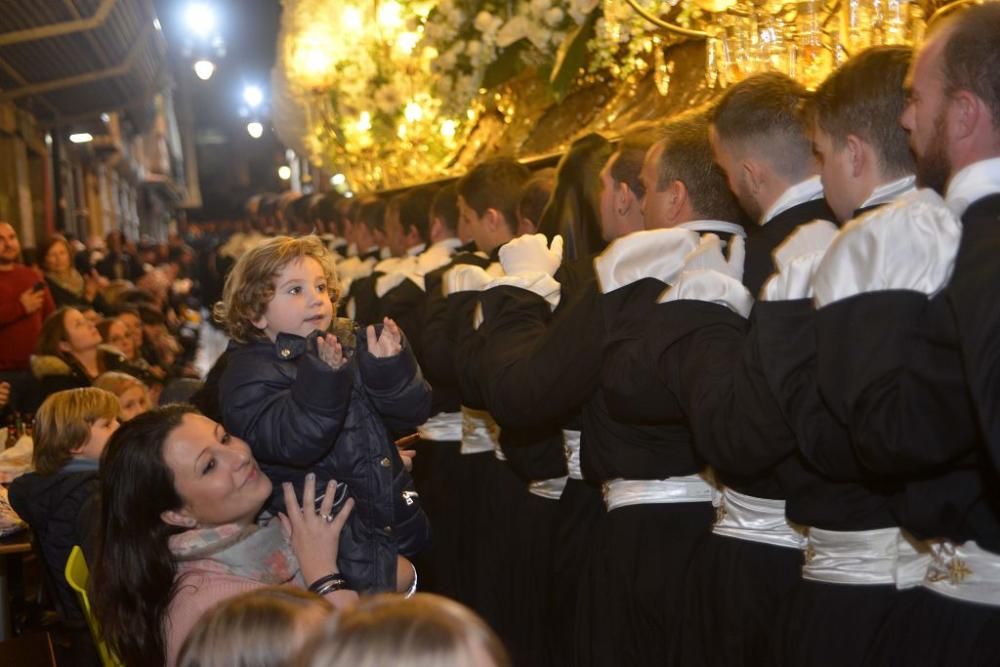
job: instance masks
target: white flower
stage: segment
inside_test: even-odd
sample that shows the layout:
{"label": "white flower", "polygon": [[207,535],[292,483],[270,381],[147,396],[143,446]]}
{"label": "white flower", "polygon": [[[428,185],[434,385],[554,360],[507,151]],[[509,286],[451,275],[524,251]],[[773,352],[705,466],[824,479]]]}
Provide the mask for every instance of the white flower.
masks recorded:
{"label": "white flower", "polygon": [[563,21],[565,14],[563,10],[557,7],[553,7],[545,12],[544,17],[547,24],[552,27],[556,27]]}
{"label": "white flower", "polygon": [[475,18],[474,23],[475,29],[487,36],[493,37],[503,23],[502,19],[484,10],[479,12]]}
{"label": "white flower", "polygon": [[402,98],[396,88],[390,85],[383,85],[376,90],[373,98],[375,103],[379,110],[386,114],[393,114],[398,110],[402,103]]}
{"label": "white flower", "polygon": [[528,36],[531,24],[527,17],[523,15],[517,15],[510,19],[500,30],[497,35],[496,42],[499,47],[504,48]]}

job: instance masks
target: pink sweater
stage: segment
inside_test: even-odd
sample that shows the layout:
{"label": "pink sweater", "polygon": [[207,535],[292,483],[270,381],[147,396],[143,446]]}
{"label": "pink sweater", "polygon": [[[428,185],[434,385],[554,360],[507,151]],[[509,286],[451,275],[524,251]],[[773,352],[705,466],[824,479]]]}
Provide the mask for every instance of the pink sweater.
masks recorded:
{"label": "pink sweater", "polygon": [[266,586],[262,582],[229,574],[191,570],[187,570],[166,614],[165,624],[167,667],[175,667],[181,646],[188,635],[204,612],[223,600]]}

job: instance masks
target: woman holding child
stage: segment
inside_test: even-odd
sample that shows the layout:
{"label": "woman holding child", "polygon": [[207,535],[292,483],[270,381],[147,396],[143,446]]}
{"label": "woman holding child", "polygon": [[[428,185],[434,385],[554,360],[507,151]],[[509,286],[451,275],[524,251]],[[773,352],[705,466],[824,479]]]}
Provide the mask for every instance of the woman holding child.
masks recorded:
{"label": "woman holding child", "polygon": [[189,406],[176,404],[140,415],[120,427],[108,444],[101,462],[100,481],[101,503],[97,555],[91,564],[94,611],[110,649],[127,665],[174,665],[182,642],[205,610],[228,598],[270,585],[293,584],[323,595],[336,608],[345,608],[358,600],[337,568],[339,538],[355,504],[349,498],[337,512],[333,509],[335,482],[327,483],[322,501],[318,503],[314,476],[305,479],[301,508],[289,483],[282,488],[287,513],[275,520],[257,523],[256,519],[272,491],[271,481],[261,472],[247,444]]}

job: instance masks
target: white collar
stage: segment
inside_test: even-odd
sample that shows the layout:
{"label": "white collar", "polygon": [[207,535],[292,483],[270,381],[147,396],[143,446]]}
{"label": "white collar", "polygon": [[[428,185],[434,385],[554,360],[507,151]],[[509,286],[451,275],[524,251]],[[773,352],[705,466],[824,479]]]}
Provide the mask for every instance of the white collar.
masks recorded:
{"label": "white collar", "polygon": [[458,250],[457,249],[463,245],[462,241],[456,237],[450,237],[437,242],[431,245],[427,250],[444,249],[448,250],[451,254]]}
{"label": "white collar", "polygon": [[823,187],[819,176],[816,175],[787,188],[761,217],[759,222],[763,226],[775,217],[787,210],[804,203],[818,199],[823,198]]}
{"label": "white collar", "polygon": [[953,176],[947,188],[945,199],[947,206],[957,215],[961,217],[972,203],[986,196],[1000,192],[1000,157],[982,160],[966,166]]}
{"label": "white collar", "polygon": [[715,220],[695,220],[677,225],[676,227],[686,229],[697,232],[715,232],[733,234],[746,239],[746,232],[744,228],[737,224],[730,222]]}
{"label": "white collar", "polygon": [[873,189],[869,196],[858,208],[863,208],[888,203],[897,199],[902,195],[915,189],[915,175],[909,175],[881,185]]}
{"label": "white collar", "polygon": [[[388,246],[386,246],[379,249],[378,255],[380,259],[388,259],[392,257],[391,250]],[[373,246],[373,250],[379,247],[377,246]]]}
{"label": "white collar", "polygon": [[420,243],[411,247],[406,250],[406,256],[415,256],[423,252],[427,247],[426,243]]}

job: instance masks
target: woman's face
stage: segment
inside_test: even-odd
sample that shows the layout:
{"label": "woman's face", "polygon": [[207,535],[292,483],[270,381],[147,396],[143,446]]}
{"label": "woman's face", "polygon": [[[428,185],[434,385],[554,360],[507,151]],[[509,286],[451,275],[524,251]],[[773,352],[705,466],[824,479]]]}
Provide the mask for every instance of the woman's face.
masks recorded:
{"label": "woman's face", "polygon": [[143,343],[143,336],[141,319],[136,315],[132,313],[124,313],[118,317],[126,326],[132,339],[133,345],[132,355],[125,354],[130,359],[135,359],[137,354]]}
{"label": "woman's face", "polygon": [[65,243],[61,242],[56,242],[48,249],[43,262],[45,270],[52,273],[66,273],[71,267],[71,259]]}
{"label": "woman's face", "polygon": [[120,318],[112,323],[108,329],[108,334],[105,342],[115,347],[119,350],[129,359],[134,358],[134,342],[127,326]]}
{"label": "woman's face", "polygon": [[164,444],[163,457],[166,464],[172,471],[177,492],[183,502],[182,510],[165,512],[163,518],[166,523],[183,527],[208,527],[231,523],[250,525],[271,493],[272,485],[267,476],[262,473],[245,442],[227,433],[223,426],[202,415],[185,414],[180,425],[171,432]]}
{"label": "woman's face", "polygon": [[59,345],[65,353],[79,353],[95,348],[102,342],[100,334],[95,325],[90,321],[79,311],[75,309],[68,309],[64,316],[64,326],[67,338]]}
{"label": "woman's face", "polygon": [[119,401],[121,419],[123,422],[131,419],[150,410],[151,408],[150,400],[146,388],[138,385],[134,385],[129,387],[118,397]]}

